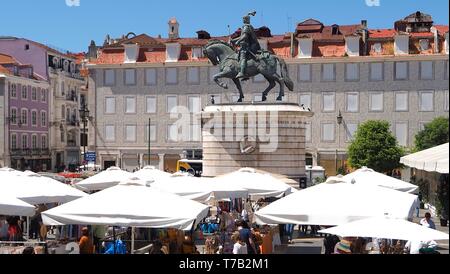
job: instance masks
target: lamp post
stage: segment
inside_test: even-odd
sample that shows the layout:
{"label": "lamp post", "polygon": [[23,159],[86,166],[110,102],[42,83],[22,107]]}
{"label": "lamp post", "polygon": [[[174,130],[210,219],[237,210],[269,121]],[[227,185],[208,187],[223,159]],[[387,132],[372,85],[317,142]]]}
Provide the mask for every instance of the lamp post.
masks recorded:
{"label": "lamp post", "polygon": [[82,120],[83,124],[83,131],[81,140],[83,144],[83,156],[84,170],[86,170],[86,151],[87,139],[86,128],[89,116],[89,111],[85,102],[81,107],[80,112],[80,116]]}
{"label": "lamp post", "polygon": [[338,150],[340,146],[340,127],[343,122],[343,117],[341,113],[341,110],[339,110],[339,113],[337,117],[338,129],[337,136],[338,134],[338,144],[336,149],[335,158],[335,165],[336,173],[338,176]]}
{"label": "lamp post", "polygon": [[147,165],[150,166],[151,164],[151,118],[149,118],[148,125],[148,160]]}

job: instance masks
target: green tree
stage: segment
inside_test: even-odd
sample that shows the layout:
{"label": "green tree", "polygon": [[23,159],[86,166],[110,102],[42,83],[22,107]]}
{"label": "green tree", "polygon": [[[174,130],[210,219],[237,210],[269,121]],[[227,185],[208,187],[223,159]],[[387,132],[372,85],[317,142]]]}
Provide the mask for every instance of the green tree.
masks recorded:
{"label": "green tree", "polygon": [[428,149],[439,145],[444,144],[449,142],[449,119],[445,117],[438,117],[431,122],[425,125],[425,129],[419,132],[415,137],[415,150],[420,151]]}
{"label": "green tree", "polygon": [[359,126],[356,132],[354,141],[350,144],[348,152],[349,158],[349,165],[353,168],[360,168],[364,166],[371,168],[378,172],[383,173],[390,172],[395,169],[401,167],[400,159],[403,155],[403,151],[395,138],[390,131],[390,124],[386,121],[369,120]]}

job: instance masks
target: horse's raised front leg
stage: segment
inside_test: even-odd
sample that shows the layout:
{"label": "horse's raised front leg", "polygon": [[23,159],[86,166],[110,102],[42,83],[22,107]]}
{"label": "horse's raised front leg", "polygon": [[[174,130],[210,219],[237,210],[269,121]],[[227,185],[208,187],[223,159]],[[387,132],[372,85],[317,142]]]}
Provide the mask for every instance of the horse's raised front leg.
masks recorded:
{"label": "horse's raised front leg", "polygon": [[280,86],[280,90],[279,95],[276,100],[278,101],[282,101],[285,94],[284,93],[284,86],[285,84],[283,78],[277,74],[275,74],[276,76],[275,81],[277,81]]}
{"label": "horse's raised front leg", "polygon": [[241,84],[239,80],[240,79],[233,78],[233,82],[234,82],[239,92],[240,96],[238,100],[238,102],[242,102],[244,98],[244,94],[243,93]]}
{"label": "horse's raised front leg", "polygon": [[221,87],[225,89],[228,89],[228,87],[227,83],[226,83],[219,81],[219,79],[224,78],[232,78],[231,71],[232,70],[226,69],[213,76],[214,81]]}
{"label": "horse's raised front leg", "polygon": [[269,83],[269,85],[263,93],[262,96],[262,100],[264,103],[267,99],[267,96],[271,89],[272,90],[276,85],[275,80],[266,76],[264,76]]}

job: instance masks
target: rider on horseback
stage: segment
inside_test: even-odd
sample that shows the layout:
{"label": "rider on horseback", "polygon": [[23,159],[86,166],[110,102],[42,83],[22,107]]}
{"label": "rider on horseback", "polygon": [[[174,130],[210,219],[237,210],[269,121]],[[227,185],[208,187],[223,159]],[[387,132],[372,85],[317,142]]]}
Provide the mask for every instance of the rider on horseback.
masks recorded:
{"label": "rider on horseback", "polygon": [[240,37],[233,39],[231,42],[236,45],[240,46],[239,55],[240,67],[240,71],[236,78],[238,79],[247,78],[245,73],[247,66],[247,61],[250,59],[255,58],[258,51],[261,51],[261,48],[257,38],[253,27],[250,23],[250,16],[255,16],[256,12],[255,11],[243,17],[243,22],[244,24],[242,28]]}

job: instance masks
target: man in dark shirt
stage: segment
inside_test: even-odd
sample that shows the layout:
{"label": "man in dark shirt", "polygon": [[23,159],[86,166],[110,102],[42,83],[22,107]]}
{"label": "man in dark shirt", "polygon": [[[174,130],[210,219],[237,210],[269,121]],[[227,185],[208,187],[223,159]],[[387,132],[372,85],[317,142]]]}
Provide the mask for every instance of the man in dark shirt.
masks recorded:
{"label": "man in dark shirt", "polygon": [[238,229],[241,241],[245,242],[247,246],[248,254],[256,254],[255,245],[254,241],[253,240],[252,233],[246,222],[242,221],[241,221],[236,225],[238,225]]}

